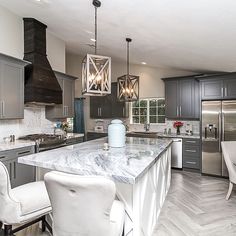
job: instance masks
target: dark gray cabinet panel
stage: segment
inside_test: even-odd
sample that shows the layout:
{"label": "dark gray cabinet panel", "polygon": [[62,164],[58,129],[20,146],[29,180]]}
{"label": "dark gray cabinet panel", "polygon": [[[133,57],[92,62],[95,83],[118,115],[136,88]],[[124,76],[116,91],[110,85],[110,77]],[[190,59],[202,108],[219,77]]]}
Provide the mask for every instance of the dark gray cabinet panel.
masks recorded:
{"label": "dark gray cabinet panel", "polygon": [[98,97],[100,96],[90,97],[90,118],[96,119],[101,118],[124,118],[128,117],[128,106],[129,105],[124,102],[119,102],[117,99],[117,83],[112,83],[111,94],[106,96]]}
{"label": "dark gray cabinet panel", "polygon": [[223,81],[219,79],[220,80],[214,80],[210,79],[201,82],[201,96],[202,100],[210,100],[219,99],[223,98]]}
{"label": "dark gray cabinet panel", "polygon": [[165,81],[165,100],[166,108],[165,106],[166,112],[166,117],[169,118],[175,118],[179,116],[178,105],[178,80],[168,80],[170,81]]}
{"label": "dark gray cabinet panel", "polygon": [[200,101],[199,86],[199,82],[195,80],[195,79],[191,77],[186,77],[188,78],[178,78],[164,79],[165,83],[165,93],[166,113],[166,117],[170,119],[199,119],[200,115]]}
{"label": "dark gray cabinet panel", "polygon": [[186,118],[194,118],[194,111],[194,97],[195,93],[194,88],[194,80],[190,79],[184,80],[186,79],[180,79],[179,82],[179,117]]}
{"label": "dark gray cabinet panel", "polygon": [[23,148],[0,152],[0,159],[6,167],[7,167],[11,183],[11,185],[13,188],[27,183],[35,181],[35,167],[18,163],[18,157],[28,155],[34,153],[34,146],[30,147],[27,147]]}
{"label": "dark gray cabinet panel", "polygon": [[183,167],[197,170],[200,170],[201,162],[201,160],[200,155],[201,157],[200,148],[200,140],[198,139],[191,139],[187,138],[189,139],[183,139]]}
{"label": "dark gray cabinet panel", "polygon": [[60,119],[64,118],[73,117],[74,115],[74,96],[75,84],[75,80],[78,78],[71,76],[67,75],[60,72],[56,72],[54,71],[58,81],[60,85],[63,92],[63,104],[59,105],[51,106],[47,106],[46,109],[46,118],[49,119]]}
{"label": "dark gray cabinet panel", "polygon": [[70,138],[66,140],[66,145],[74,145],[80,143],[84,141],[84,137],[78,137],[74,138]]}
{"label": "dark gray cabinet panel", "polygon": [[224,87],[224,98],[231,99],[235,99],[236,97],[236,78],[234,79],[227,79],[223,81]]}
{"label": "dark gray cabinet panel", "polygon": [[0,54],[0,119],[24,119],[24,67],[30,63],[15,58]]}
{"label": "dark gray cabinet panel", "polygon": [[93,132],[87,132],[87,135],[86,140],[88,141],[98,139],[103,137],[107,137],[109,135],[107,133],[103,133]]}

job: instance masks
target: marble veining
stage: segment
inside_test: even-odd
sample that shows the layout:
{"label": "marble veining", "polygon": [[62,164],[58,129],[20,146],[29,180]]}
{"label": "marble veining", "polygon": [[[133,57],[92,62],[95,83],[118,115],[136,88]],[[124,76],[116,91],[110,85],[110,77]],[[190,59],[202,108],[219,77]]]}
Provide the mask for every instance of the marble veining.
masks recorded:
{"label": "marble veining", "polygon": [[16,149],[26,147],[34,146],[35,144],[35,142],[22,140],[17,140],[14,142],[0,142],[0,151],[4,151]]}
{"label": "marble veining", "polygon": [[69,173],[85,175],[100,175],[112,178],[115,181],[126,183],[133,184],[151,168],[165,150],[171,145],[172,141],[171,139],[157,139],[126,137],[126,146],[123,148],[111,148],[107,151],[102,150],[104,142],[107,142],[107,138],[103,138],[78,144],[64,147],[44,152],[21,157],[18,160],[18,162],[48,169],[61,171]]}

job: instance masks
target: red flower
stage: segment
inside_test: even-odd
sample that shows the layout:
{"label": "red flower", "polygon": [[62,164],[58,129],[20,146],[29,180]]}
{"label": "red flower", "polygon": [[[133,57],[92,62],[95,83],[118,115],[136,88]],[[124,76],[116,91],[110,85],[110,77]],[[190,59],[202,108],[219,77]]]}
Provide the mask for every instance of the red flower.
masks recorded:
{"label": "red flower", "polygon": [[179,121],[175,121],[173,124],[174,129],[175,128],[184,126],[183,125],[183,122]]}

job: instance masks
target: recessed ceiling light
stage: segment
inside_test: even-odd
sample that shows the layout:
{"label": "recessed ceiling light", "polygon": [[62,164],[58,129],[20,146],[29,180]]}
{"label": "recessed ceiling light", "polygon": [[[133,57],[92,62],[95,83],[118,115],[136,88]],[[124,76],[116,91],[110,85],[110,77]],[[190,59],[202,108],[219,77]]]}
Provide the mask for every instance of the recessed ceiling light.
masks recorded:
{"label": "recessed ceiling light", "polygon": [[93,38],[89,39],[93,42],[96,42],[96,39]]}
{"label": "recessed ceiling light", "polygon": [[41,2],[41,0],[34,0],[37,2]]}
{"label": "recessed ceiling light", "polygon": [[148,63],[145,62],[141,62],[141,64],[146,65]]}

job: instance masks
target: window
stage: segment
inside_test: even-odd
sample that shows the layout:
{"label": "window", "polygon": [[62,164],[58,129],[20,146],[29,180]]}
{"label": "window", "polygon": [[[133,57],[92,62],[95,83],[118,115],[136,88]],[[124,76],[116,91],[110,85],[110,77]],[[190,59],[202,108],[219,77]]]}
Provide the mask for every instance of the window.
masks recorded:
{"label": "window", "polygon": [[144,124],[145,122],[154,124],[157,123],[165,123],[165,99],[163,98],[154,98],[150,99],[142,99],[138,101],[132,102],[131,109],[131,123],[134,124]]}

